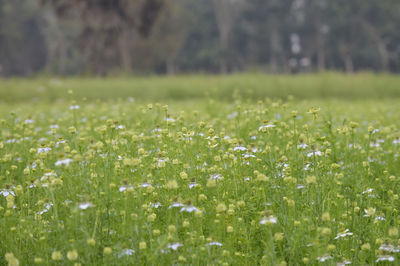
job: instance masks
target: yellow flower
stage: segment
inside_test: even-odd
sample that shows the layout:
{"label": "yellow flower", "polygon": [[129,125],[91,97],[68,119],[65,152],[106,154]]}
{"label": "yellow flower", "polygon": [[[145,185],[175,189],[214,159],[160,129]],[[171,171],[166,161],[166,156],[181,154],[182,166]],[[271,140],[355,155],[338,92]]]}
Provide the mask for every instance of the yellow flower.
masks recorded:
{"label": "yellow flower", "polygon": [[306,179],[307,184],[311,184],[316,183],[316,177],[314,176],[308,176]]}
{"label": "yellow flower", "polygon": [[106,255],[110,255],[112,252],[112,248],[110,247],[104,247],[103,253]]}
{"label": "yellow flower", "polygon": [[52,260],[61,260],[63,256],[62,255],[60,251],[53,251],[51,256]]}
{"label": "yellow flower", "polygon": [[216,181],[213,179],[208,179],[207,183],[206,184],[207,187],[215,187],[216,185]]}
{"label": "yellow flower", "polygon": [[142,250],[146,249],[147,247],[147,246],[146,242],[143,241],[139,243],[139,249]]}
{"label": "yellow flower", "polygon": [[220,203],[216,206],[216,210],[219,214],[219,212],[223,212],[226,211],[227,208],[225,204],[224,203]]}
{"label": "yellow flower", "polygon": [[19,260],[15,257],[13,253],[6,253],[5,256],[6,261],[7,261],[9,266],[18,266],[19,264]]}
{"label": "yellow flower", "polygon": [[388,230],[389,236],[394,237],[396,237],[398,234],[398,229],[396,227],[393,227],[389,228],[389,232]]}
{"label": "yellow flower", "polygon": [[169,189],[177,189],[178,187],[178,182],[177,184],[176,180],[171,180],[167,182],[166,187]]}
{"label": "yellow flower", "polygon": [[330,221],[330,214],[327,212],[326,212],[322,214],[322,221],[326,222]]}
{"label": "yellow flower", "polygon": [[187,173],[186,172],[182,172],[181,171],[180,176],[182,179],[187,179],[188,177]]}
{"label": "yellow flower", "polygon": [[366,243],[362,245],[361,248],[363,251],[369,251],[371,247],[369,243]]}
{"label": "yellow flower", "polygon": [[176,232],[176,228],[175,225],[169,225],[168,227],[168,231],[171,233],[175,233]]}
{"label": "yellow flower", "polygon": [[90,246],[95,246],[96,242],[95,239],[91,238],[87,240],[87,244]]}
{"label": "yellow flower", "polygon": [[284,236],[284,234],[279,232],[274,234],[274,239],[275,241],[279,241],[283,240]]}
{"label": "yellow flower", "polygon": [[73,249],[75,250],[72,250],[67,252],[67,256],[68,260],[73,261],[77,259],[78,258],[78,254],[77,250]]}

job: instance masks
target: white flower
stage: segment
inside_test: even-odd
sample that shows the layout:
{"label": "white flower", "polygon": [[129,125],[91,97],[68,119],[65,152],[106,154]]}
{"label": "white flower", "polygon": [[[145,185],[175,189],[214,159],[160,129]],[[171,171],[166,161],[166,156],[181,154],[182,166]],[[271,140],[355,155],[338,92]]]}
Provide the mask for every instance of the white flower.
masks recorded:
{"label": "white flower", "polygon": [[168,209],[173,208],[182,207],[186,205],[183,204],[178,202],[174,203],[168,207],[170,208]]}
{"label": "white flower", "polygon": [[50,149],[52,148],[46,147],[42,148],[38,148],[37,154],[38,152],[39,154],[42,153],[46,153],[52,150]]}
{"label": "white flower", "polygon": [[175,119],[171,118],[165,118],[164,120],[168,122],[175,122]]}
{"label": "white flower", "polygon": [[84,202],[86,203],[80,203],[78,206],[79,209],[84,210],[85,210],[91,207],[95,207],[94,206],[93,204],[89,202]]}
{"label": "white flower", "polygon": [[368,189],[362,192],[362,194],[370,193],[374,190],[371,188]]}
{"label": "white flower", "polygon": [[219,180],[220,180],[222,179],[222,175],[220,174],[214,174],[210,176],[210,179]]}
{"label": "white flower", "polygon": [[235,112],[232,113],[227,115],[227,119],[231,119],[235,118],[238,114],[239,113],[235,111]]}
{"label": "white flower", "polygon": [[193,206],[185,206],[181,208],[180,211],[181,212],[190,212],[188,213],[192,212],[199,211],[199,209],[197,207]]}
{"label": "white flower", "polygon": [[347,229],[346,228],[344,232],[340,232],[336,235],[338,236],[334,238],[337,239],[348,236],[352,236],[354,234],[351,232]]}
{"label": "white flower", "polygon": [[151,187],[152,185],[148,183],[144,183],[140,185],[139,186],[139,187],[146,188],[147,187]]}
{"label": "white flower", "polygon": [[73,160],[68,158],[67,159],[61,160],[59,160],[55,162],[55,166],[59,166],[63,165],[68,166],[72,161],[73,163]]}
{"label": "white flower", "polygon": [[305,149],[309,146],[308,145],[304,143],[302,144],[297,145],[297,148],[300,149]]}
{"label": "white flower", "polygon": [[319,260],[317,261],[324,262],[328,260],[333,259],[333,257],[329,255],[323,255],[325,256],[317,257],[317,260]]}
{"label": "white flower", "polygon": [[207,243],[206,246],[222,246],[222,243],[218,242],[209,242],[211,243]]}
{"label": "white flower", "polygon": [[123,256],[130,256],[134,254],[135,252],[135,250],[131,249],[126,249],[122,251],[118,256],[120,258]]}
{"label": "white flower", "polygon": [[172,244],[168,244],[167,247],[169,249],[175,250],[175,251],[180,247],[184,245],[180,243],[174,243]]}
{"label": "white flower", "polygon": [[190,190],[191,189],[195,187],[199,185],[196,183],[190,183],[189,186]]}
{"label": "white flower", "polygon": [[243,146],[238,146],[233,148],[234,151],[239,151],[237,150],[242,151],[247,151],[247,148]]}
{"label": "white flower", "polygon": [[119,192],[123,192],[127,190],[128,189],[133,189],[133,186],[122,186],[119,188]]}
{"label": "white flower", "polygon": [[385,217],[380,216],[376,216],[374,220],[377,221],[385,221],[386,220]]}
{"label": "white flower", "polygon": [[28,119],[24,121],[26,124],[29,124],[34,122],[34,120],[30,119]]}
{"label": "white flower", "polygon": [[152,204],[154,203],[150,204],[150,207],[157,208],[161,207],[162,206],[161,203],[157,202],[156,203]]}
{"label": "white flower", "polygon": [[45,209],[44,209],[41,211],[37,213],[40,214],[40,215],[44,213],[48,212],[51,207],[52,205],[53,207],[53,203],[45,203],[44,206]]}
{"label": "white flower", "polygon": [[277,218],[274,216],[268,216],[270,217],[266,217],[261,220],[260,223],[261,224],[263,225],[269,223],[276,224],[277,222]]}
{"label": "white flower", "polygon": [[314,151],[309,153],[308,152],[307,157],[320,156],[322,155],[322,152],[320,151]]}
{"label": "white flower", "polygon": [[7,197],[9,195],[11,195],[15,197],[15,193],[11,190],[7,189],[0,191],[0,195],[4,195],[2,196]]}
{"label": "white flower", "polygon": [[78,105],[71,105],[70,108],[70,110],[75,110],[80,109],[80,106]]}
{"label": "white flower", "polygon": [[277,127],[275,125],[271,124],[266,124],[268,125],[264,125],[259,127],[259,131],[263,130],[264,129]]}
{"label": "white flower", "polygon": [[389,255],[381,255],[383,256],[378,256],[377,260],[376,261],[376,262],[385,261],[389,261],[391,262],[395,260],[395,258],[393,256]]}
{"label": "white flower", "polygon": [[351,261],[345,260],[342,262],[340,262],[335,265],[337,266],[342,266],[351,264]]}
{"label": "white flower", "polygon": [[392,245],[382,244],[379,248],[379,250],[382,250],[388,252],[396,253],[400,252],[400,246],[395,247]]}
{"label": "white flower", "polygon": [[306,186],[300,184],[297,186],[297,189],[302,189]]}

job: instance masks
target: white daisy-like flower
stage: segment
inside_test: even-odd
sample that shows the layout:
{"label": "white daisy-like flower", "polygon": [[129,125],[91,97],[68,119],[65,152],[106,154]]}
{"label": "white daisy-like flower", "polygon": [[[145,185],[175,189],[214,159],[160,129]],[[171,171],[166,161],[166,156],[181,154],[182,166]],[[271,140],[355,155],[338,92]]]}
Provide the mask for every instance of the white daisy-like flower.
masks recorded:
{"label": "white daisy-like flower", "polygon": [[331,259],[333,259],[333,257],[329,255],[324,255],[320,257],[317,257],[317,260],[321,262],[323,262],[327,261]]}
{"label": "white daisy-like flower", "polygon": [[40,214],[40,215],[44,213],[48,212],[53,205],[53,203],[45,203],[44,205],[44,209],[41,211],[37,213]]}
{"label": "white daisy-like flower", "polygon": [[362,192],[362,194],[370,193],[374,190],[371,188],[368,189]]}
{"label": "white daisy-like flower", "polygon": [[268,124],[266,125],[260,126],[258,130],[261,131],[264,129],[272,128],[276,127],[276,126],[272,124]]}
{"label": "white daisy-like flower", "polygon": [[339,232],[335,238],[336,239],[342,238],[347,236],[351,236],[354,234],[348,230],[350,229],[345,229],[345,231],[341,232]]}
{"label": "white daisy-like flower", "polygon": [[157,208],[161,207],[163,205],[161,203],[157,202],[156,203],[152,203],[151,202],[150,207]]}
{"label": "white daisy-like flower", "polygon": [[180,210],[180,212],[190,212],[188,213],[199,211],[199,209],[197,207],[188,205],[189,206],[183,206]]}
{"label": "white daisy-like flower", "polygon": [[219,242],[211,242],[209,243],[208,243],[204,246],[223,246],[223,244]]}
{"label": "white daisy-like flower", "polygon": [[238,147],[234,147],[233,150],[236,151],[247,151],[247,148],[243,146],[236,146]]}
{"label": "white daisy-like flower", "polygon": [[194,187],[198,186],[198,184],[193,182],[194,183],[191,183],[188,185],[190,189],[194,188]]}
{"label": "white daisy-like flower", "polygon": [[223,179],[222,178],[222,175],[220,174],[212,174],[210,177],[210,179],[219,180]]}
{"label": "white daisy-like flower", "polygon": [[52,149],[48,147],[43,147],[45,148],[38,148],[37,152],[38,154],[42,153],[46,153],[52,150]]}
{"label": "white daisy-like flower", "polygon": [[296,146],[298,147],[296,148],[301,149],[305,149],[309,146],[307,144],[303,143]]}
{"label": "white daisy-like flower", "polygon": [[119,253],[118,257],[120,258],[124,256],[130,256],[134,254],[135,252],[135,250],[131,249],[125,249],[120,253]]}
{"label": "white daisy-like flower", "polygon": [[152,185],[148,183],[144,183],[138,186],[144,188],[145,188],[153,186]]}
{"label": "white daisy-like flower", "polygon": [[91,207],[95,207],[94,206],[92,203],[88,202],[86,202],[78,204],[78,208],[82,210],[85,210]]}
{"label": "white daisy-like flower", "polygon": [[338,266],[342,266],[351,264],[351,261],[347,260],[342,261],[344,262],[339,262],[335,265]]}
{"label": "white daisy-like flower", "polygon": [[70,163],[74,161],[73,160],[69,158],[63,160],[59,160],[55,162],[55,166],[63,166],[61,165],[69,166]]}
{"label": "white daisy-like flower", "polygon": [[80,109],[80,106],[78,105],[71,105],[70,108],[70,110],[76,110]]}
{"label": "white daisy-like flower", "polygon": [[320,151],[314,151],[309,153],[308,152],[307,157],[311,158],[309,157],[317,156],[321,156],[322,154],[322,152]]}
{"label": "white daisy-like flower", "polygon": [[127,190],[128,189],[133,189],[133,186],[129,185],[131,186],[127,186],[123,185],[124,186],[119,187],[119,192],[123,192]]}
{"label": "white daisy-like flower", "polygon": [[171,243],[173,244],[168,244],[167,247],[169,249],[171,249],[175,251],[180,247],[184,245],[180,243]]}
{"label": "white daisy-like flower", "polygon": [[2,196],[7,197],[9,195],[11,195],[15,197],[15,193],[11,190],[9,189],[5,189],[1,191],[0,190],[0,195],[4,195]]}
{"label": "white daisy-like flower", "polygon": [[387,261],[392,262],[396,259],[393,256],[389,255],[380,255],[382,256],[378,256],[378,259],[377,257],[376,262]]}
{"label": "white daisy-like flower", "polygon": [[168,209],[172,208],[176,208],[186,206],[184,204],[177,202],[175,203],[174,203],[168,207],[170,208]]}
{"label": "white daisy-like flower", "polygon": [[382,244],[379,248],[379,250],[382,250],[387,252],[396,253],[400,252],[400,246],[395,247],[395,246],[387,244]]}
{"label": "white daisy-like flower", "polygon": [[262,225],[271,223],[272,224],[276,224],[277,222],[277,218],[274,216],[268,216],[270,217],[266,217],[262,219],[261,218],[260,224],[262,224]]}

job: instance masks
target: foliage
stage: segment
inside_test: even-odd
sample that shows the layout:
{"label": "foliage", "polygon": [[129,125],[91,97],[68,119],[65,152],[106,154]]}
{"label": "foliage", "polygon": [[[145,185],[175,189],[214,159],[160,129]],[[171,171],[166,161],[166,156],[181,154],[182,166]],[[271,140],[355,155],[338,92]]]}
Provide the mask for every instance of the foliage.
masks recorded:
{"label": "foliage", "polygon": [[[105,101],[82,101],[75,84],[82,80],[68,80],[65,89],[76,88],[72,91],[56,90],[56,97],[65,99],[53,104],[42,101],[19,104],[1,104],[0,109],[1,134],[0,139],[0,264],[18,265],[79,263],[83,265],[192,264],[286,265],[336,263],[360,265],[399,260],[399,192],[400,187],[399,154],[400,137],[399,102],[391,99],[354,101],[323,99],[297,101],[290,97],[282,100],[260,100],[256,103],[236,94],[232,102],[224,102],[212,97],[189,101],[172,101],[169,106],[150,100],[124,98]],[[293,78],[291,82],[305,82],[313,76]],[[192,77],[186,79],[187,93],[191,91]],[[103,79],[84,82],[104,83]],[[282,77],[267,77],[283,81]],[[27,83],[18,80],[20,87]],[[152,80],[155,87],[160,80]]]}

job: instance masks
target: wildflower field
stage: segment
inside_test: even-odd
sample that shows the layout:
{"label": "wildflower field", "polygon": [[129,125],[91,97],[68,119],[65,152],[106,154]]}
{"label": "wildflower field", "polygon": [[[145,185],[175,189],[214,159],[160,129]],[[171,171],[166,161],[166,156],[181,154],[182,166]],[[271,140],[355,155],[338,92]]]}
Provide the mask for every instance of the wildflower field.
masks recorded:
{"label": "wildflower field", "polygon": [[[400,92],[398,77],[368,77],[367,89],[342,87],[348,78],[335,74],[332,83],[319,81],[317,77],[285,77],[280,85],[299,83],[300,91],[291,88],[292,96],[283,91],[263,89],[262,80],[247,83],[244,76],[238,87],[228,85],[240,76],[228,81],[213,76],[212,81],[225,86],[221,95],[218,89],[204,88],[205,94],[200,93],[201,85],[188,82],[201,77],[174,78],[172,86],[167,78],[154,81],[157,86],[166,86],[159,91],[165,100],[154,91],[140,91],[138,84],[130,93],[128,84],[121,92],[120,84],[128,81],[105,81],[110,88],[79,90],[79,80],[9,80],[0,82],[0,94],[8,97],[0,106],[0,265],[11,265],[320,265],[400,265],[399,209],[400,173],[400,102],[397,97]],[[186,87],[174,101],[173,84],[179,84],[179,78]],[[152,79],[141,78],[141,83],[151,88]],[[361,84],[364,78],[355,76],[350,84]],[[336,91],[321,92],[324,84]],[[83,89],[91,82],[101,82],[86,80],[81,83]]]}

